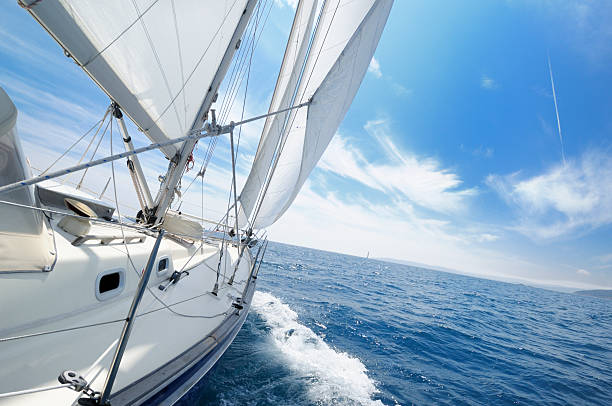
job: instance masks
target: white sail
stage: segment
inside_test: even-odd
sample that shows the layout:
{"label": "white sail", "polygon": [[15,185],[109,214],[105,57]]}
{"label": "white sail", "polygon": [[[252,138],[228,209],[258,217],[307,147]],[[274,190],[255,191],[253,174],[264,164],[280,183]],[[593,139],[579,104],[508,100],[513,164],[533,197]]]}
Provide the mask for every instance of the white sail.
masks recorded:
{"label": "white sail", "polygon": [[300,85],[295,103],[305,102],[312,97],[312,104],[306,109],[301,109],[291,112],[288,123],[288,128],[281,141],[282,150],[254,222],[254,228],[261,228],[272,224],[284,213],[294,200],[306,179],[318,161],[331,140],[348,109],[366,72],[381,35],[394,0],[328,0],[325,4]]}
{"label": "white sail", "polygon": [[[33,15],[107,94],[120,105],[123,110],[153,142],[161,142],[182,136],[195,124],[201,104],[208,92],[213,91],[211,84],[245,8],[248,0],[53,0],[28,0],[23,2]],[[172,157],[180,146],[173,145],[162,148],[167,157]]]}
{"label": "white sail", "polygon": [[[307,51],[316,10],[317,0],[301,0],[296,8],[296,12],[275,89],[270,106],[269,111],[272,112],[284,109],[290,106],[297,87]],[[240,196],[242,225],[251,214],[255,206],[259,194],[263,186],[281,136],[288,113],[283,113],[267,117],[252,168]]]}

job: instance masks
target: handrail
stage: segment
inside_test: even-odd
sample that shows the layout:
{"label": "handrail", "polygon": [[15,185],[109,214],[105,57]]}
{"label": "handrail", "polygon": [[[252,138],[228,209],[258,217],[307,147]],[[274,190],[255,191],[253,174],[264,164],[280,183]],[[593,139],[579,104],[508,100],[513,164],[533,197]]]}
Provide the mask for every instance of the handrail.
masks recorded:
{"label": "handrail", "polygon": [[140,243],[144,242],[146,237],[142,234],[120,235],[105,235],[83,235],[76,238],[72,243],[73,246],[82,246],[85,242],[93,240],[100,240],[100,245],[106,245],[115,240],[123,240],[127,243],[131,243],[135,241]]}

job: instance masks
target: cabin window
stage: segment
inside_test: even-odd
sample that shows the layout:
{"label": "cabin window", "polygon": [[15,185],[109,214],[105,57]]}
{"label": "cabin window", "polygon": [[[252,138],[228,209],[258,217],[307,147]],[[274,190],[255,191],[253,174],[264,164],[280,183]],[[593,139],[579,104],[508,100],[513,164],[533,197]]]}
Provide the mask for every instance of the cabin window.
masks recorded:
{"label": "cabin window", "polygon": [[99,290],[101,294],[117,289],[120,285],[120,274],[117,272],[115,272],[110,274],[104,275],[100,280]]}
{"label": "cabin window", "polygon": [[170,268],[170,258],[166,256],[160,257],[160,258],[158,262],[157,271],[158,276],[165,275]]}
{"label": "cabin window", "polygon": [[97,299],[101,301],[107,300],[117,296],[122,292],[125,282],[125,273],[124,269],[119,268],[107,270],[99,274],[96,280],[96,291],[95,291]]}

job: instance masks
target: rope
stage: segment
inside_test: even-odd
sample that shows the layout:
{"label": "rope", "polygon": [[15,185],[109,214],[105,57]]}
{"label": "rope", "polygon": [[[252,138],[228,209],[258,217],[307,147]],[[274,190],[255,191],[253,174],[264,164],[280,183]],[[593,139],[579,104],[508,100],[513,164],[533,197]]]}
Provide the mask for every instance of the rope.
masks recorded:
{"label": "rope", "polygon": [[102,322],[83,325],[54,330],[50,330],[36,333],[26,334],[18,336],[0,338],[0,343],[12,341],[20,339],[29,338],[47,335],[72,331],[88,328],[102,326],[125,321],[127,319],[123,318],[124,319],[119,319]]}
{"label": "rope", "polygon": [[37,388],[23,390],[19,391],[4,393],[0,394],[0,399],[5,398],[23,395],[27,394],[36,393],[57,389],[70,387],[72,384],[67,383],[65,384],[60,384],[56,385]]}
{"label": "rope", "polygon": [[[187,186],[180,199],[176,210],[180,210],[185,197],[192,185],[198,177],[202,177],[202,181],[207,168],[212,158],[217,142],[217,137],[213,137],[209,143],[204,156],[200,170],[198,172]],[[230,75],[227,87],[230,89],[234,89],[235,85],[238,81],[238,77],[243,76],[237,72],[242,72],[243,63],[245,59],[246,51],[251,46],[241,46],[235,58]],[[254,21],[257,20],[261,7],[261,3],[258,3],[255,13],[255,17],[250,20],[247,27],[245,36],[250,42],[251,34],[255,25]],[[234,91],[226,91],[221,102],[221,107],[219,110],[220,118],[219,122],[223,122],[225,118],[225,113],[227,108],[226,103],[228,99],[228,95]]]}
{"label": "rope", "polygon": [[[126,242],[123,228],[123,224],[121,221],[121,214],[119,210],[116,183],[116,178],[114,168],[114,160],[111,164],[112,177],[115,201],[117,208],[117,213],[120,221],[119,222],[123,239],[122,239],[126,254],[133,270],[137,276],[141,276],[137,268],[135,265]],[[147,285],[146,289],[163,307],[163,308],[168,310],[174,314],[182,317],[210,319],[218,317],[226,313],[226,312],[213,315],[189,315],[177,312],[170,307],[179,303],[177,303],[170,305],[166,304],[162,299],[157,296],[151,288]],[[112,133],[112,125],[111,123],[110,135],[111,141],[110,145],[111,149],[111,156],[113,152]],[[142,315],[152,313],[152,311],[141,314]],[[199,297],[210,292],[206,292],[203,294],[196,297]],[[192,255],[192,258],[197,251],[196,249]],[[162,310],[160,308],[153,311]],[[192,298],[188,300],[194,299]]]}
{"label": "rope", "polygon": [[18,203],[8,201],[0,200],[0,204],[4,204],[28,209],[35,210],[47,213],[78,218],[88,220],[88,221],[100,223],[113,226],[121,225],[125,227],[131,228],[141,232],[147,233],[151,231],[151,230],[143,226],[134,225],[134,224],[123,223],[119,221],[113,221],[100,218],[94,218],[86,217],[67,212],[45,208],[39,207]]}
{"label": "rope", "polygon": [[[247,44],[241,46],[233,64],[228,85],[221,102],[221,107],[219,111],[219,122],[224,123],[232,107],[245,74],[246,66],[250,76],[250,68],[254,51],[258,44],[271,11],[273,5],[271,2],[268,8],[267,14],[258,36],[257,31],[259,27],[259,23],[266,7],[268,0],[262,5],[261,1],[257,6],[254,17],[250,21],[246,31]],[[210,141],[203,160],[200,170],[188,185],[178,202],[178,206],[176,210],[180,210],[186,195],[192,185],[199,176],[203,178],[207,168],[212,158],[218,139],[215,137]],[[250,49],[249,65],[244,65],[249,54]],[[243,107],[242,117],[244,117],[244,105]],[[258,37],[256,42],[255,37]]]}
{"label": "rope", "polygon": [[[254,23],[255,27],[252,38],[250,42],[251,52],[251,58],[255,49],[258,44],[271,11],[273,3],[270,3],[267,14],[261,29],[258,36],[257,35],[257,31],[263,12],[255,17],[257,17]],[[227,105],[225,110],[221,116],[221,122],[224,122],[232,107],[239,89],[240,85],[244,78],[245,73],[244,68],[239,76],[240,80],[236,83],[238,84],[232,91],[230,99],[232,101]],[[245,57],[243,61],[243,69],[244,67],[244,62],[246,62],[246,57],[247,53],[245,51]],[[258,40],[255,40],[256,35]]]}
{"label": "rope", "polygon": [[[40,174],[45,174],[59,161],[68,153],[94,129],[98,124],[100,125],[88,147],[91,145],[103,123],[105,120],[108,113],[108,108],[107,111],[102,119],[97,122],[85,133],[67,149],[51,164]],[[85,154],[88,151],[86,150]]]}
{"label": "rope", "polygon": [[[109,125],[113,126],[112,125],[112,118],[111,118],[105,128],[97,144],[95,149],[92,154],[89,162],[92,162],[107,131]],[[88,171],[89,167],[87,167],[84,172],[76,188],[76,189],[80,189],[81,186]]]}
{"label": "rope", "polygon": [[236,0],[232,6],[229,9],[218,28],[213,37],[196,64],[195,65],[192,71],[188,76],[179,90],[177,94],[173,97],[168,106],[164,108],[157,119],[153,120],[156,124],[162,116],[163,117],[166,112],[174,103],[177,97],[183,92],[186,85],[190,80],[193,75],[206,55],[210,47],[215,41],[219,32],[223,26],[229,15],[231,11],[235,6],[238,0]]}
{"label": "rope", "polygon": [[[242,127],[240,127],[237,142],[236,150],[234,152],[233,143],[233,133],[230,133],[230,137],[232,150],[232,172],[234,196],[235,224],[236,231],[237,245],[239,251],[239,255],[237,260],[231,277],[229,283],[232,284],[243,254],[245,246],[240,247],[240,242],[238,210],[238,204],[237,202],[238,198],[237,194],[235,168],[241,137]],[[241,121],[244,119],[244,115],[248,90],[251,69],[255,43],[253,40],[253,45],[248,66],[247,78],[245,86],[244,96],[241,115]],[[228,218],[229,216],[229,208],[228,210]]]}
{"label": "rope", "polygon": [[227,96],[233,94],[233,90],[241,74],[239,73],[242,71],[247,51],[250,47],[249,42],[251,39],[251,33],[255,28],[255,24],[259,19],[262,3],[258,2],[255,14],[250,20],[244,37],[248,43],[241,47],[238,52],[238,55],[234,64],[231,76],[226,89],[219,111],[219,117],[222,123],[227,109],[227,102],[231,97]]}
{"label": "rope", "polygon": [[[96,365],[100,363],[106,356],[117,344],[119,340],[117,337],[111,344],[94,362],[90,367],[83,375],[87,381],[90,385],[95,378],[90,378],[88,377],[93,371]],[[97,376],[98,375],[100,371],[95,375]]]}

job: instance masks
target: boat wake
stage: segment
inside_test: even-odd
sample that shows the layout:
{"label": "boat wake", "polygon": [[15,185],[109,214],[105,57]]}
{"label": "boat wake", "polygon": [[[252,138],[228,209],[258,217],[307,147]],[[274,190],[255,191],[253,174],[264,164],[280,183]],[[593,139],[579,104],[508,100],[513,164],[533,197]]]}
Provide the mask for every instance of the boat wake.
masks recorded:
{"label": "boat wake", "polygon": [[360,360],[345,353],[334,350],[309,328],[299,323],[297,313],[279,299],[269,293],[257,291],[253,298],[252,307],[265,322],[270,329],[270,335],[274,344],[281,352],[288,362],[288,366],[304,380],[309,383],[308,392],[313,401],[323,404],[347,404],[382,405],[381,400],[373,400],[372,396],[378,392],[374,381],[368,377],[366,368]]}

